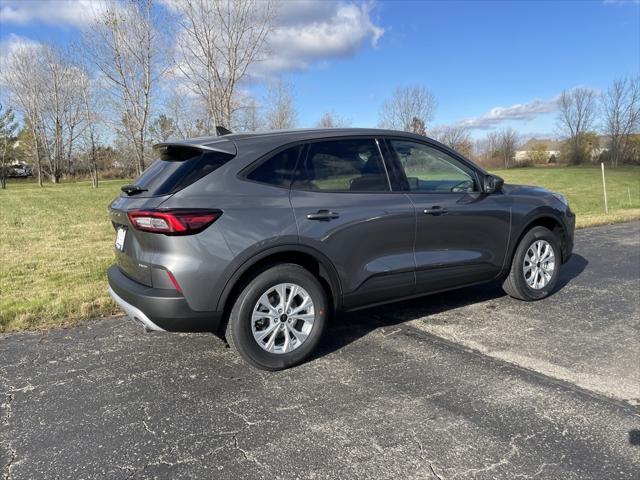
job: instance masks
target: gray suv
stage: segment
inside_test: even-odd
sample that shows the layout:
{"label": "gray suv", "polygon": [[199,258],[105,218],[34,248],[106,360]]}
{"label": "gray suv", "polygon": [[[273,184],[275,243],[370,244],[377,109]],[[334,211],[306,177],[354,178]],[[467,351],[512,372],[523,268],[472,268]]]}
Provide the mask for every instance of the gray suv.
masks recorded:
{"label": "gray suv", "polygon": [[108,271],[110,294],[129,316],[151,330],[190,331],[214,331],[224,334],[228,342],[249,364],[274,371],[302,362],[316,348],[329,317],[336,311],[348,311],[494,280],[502,280],[505,291],[514,298],[530,301],[548,297],[558,280],[560,266],[572,253],[575,217],[562,195],[532,186],[507,185],[456,152],[429,138],[402,132],[371,129],[313,129],[227,135],[159,144],[155,147],[158,159],[110,205],[110,215],[116,234],[115,248],[116,262]]}

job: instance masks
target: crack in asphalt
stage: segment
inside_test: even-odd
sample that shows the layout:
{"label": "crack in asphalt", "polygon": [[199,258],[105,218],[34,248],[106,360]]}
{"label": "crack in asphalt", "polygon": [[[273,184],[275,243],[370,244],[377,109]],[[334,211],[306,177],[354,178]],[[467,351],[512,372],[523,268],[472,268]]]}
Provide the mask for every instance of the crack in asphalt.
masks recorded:
{"label": "crack in asphalt", "polygon": [[424,458],[424,451],[423,446],[415,432],[416,431],[412,431],[413,437],[414,442],[417,444],[420,452],[420,458],[427,463],[427,464],[432,475],[438,480],[443,480],[443,478],[435,472],[435,470],[431,461]]}
{"label": "crack in asphalt", "polygon": [[[16,390],[12,387],[10,387],[10,390],[4,394],[7,400],[3,405],[6,409],[5,417],[3,422],[8,429],[9,423],[12,416],[13,415],[12,404],[15,398],[15,394]],[[3,473],[4,480],[10,480],[12,476],[11,471],[16,458],[16,451],[9,442],[7,447],[9,451],[9,461],[3,468],[4,475]]]}

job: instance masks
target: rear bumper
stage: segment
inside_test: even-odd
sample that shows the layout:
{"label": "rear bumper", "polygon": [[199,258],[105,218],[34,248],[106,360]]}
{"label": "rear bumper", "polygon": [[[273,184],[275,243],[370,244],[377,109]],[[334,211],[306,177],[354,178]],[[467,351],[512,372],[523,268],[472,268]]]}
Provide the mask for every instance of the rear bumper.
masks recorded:
{"label": "rear bumper", "polygon": [[164,331],[189,332],[208,331],[214,332],[218,330],[222,316],[221,312],[205,312],[191,310],[184,297],[176,292],[166,289],[152,288],[134,281],[125,276],[115,264],[107,272],[110,294],[114,300],[127,314],[131,319],[141,323],[147,330]]}

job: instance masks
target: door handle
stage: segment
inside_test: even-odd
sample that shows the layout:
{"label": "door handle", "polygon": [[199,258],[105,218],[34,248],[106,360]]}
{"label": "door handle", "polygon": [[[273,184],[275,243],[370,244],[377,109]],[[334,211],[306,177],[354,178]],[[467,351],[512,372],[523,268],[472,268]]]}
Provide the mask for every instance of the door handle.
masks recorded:
{"label": "door handle", "polygon": [[312,220],[328,220],[335,219],[339,218],[339,213],[324,209],[323,210],[319,210],[315,213],[310,213],[306,215],[307,219]]}
{"label": "door handle", "polygon": [[439,206],[433,206],[433,207],[426,209],[424,209],[423,213],[429,215],[443,215],[448,213],[448,210]]}

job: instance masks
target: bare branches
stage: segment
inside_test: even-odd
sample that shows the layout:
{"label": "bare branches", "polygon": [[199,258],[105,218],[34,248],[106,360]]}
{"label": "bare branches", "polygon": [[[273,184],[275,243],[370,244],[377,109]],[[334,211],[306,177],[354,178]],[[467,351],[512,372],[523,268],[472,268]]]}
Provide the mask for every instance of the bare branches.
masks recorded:
{"label": "bare branches", "polygon": [[629,146],[628,137],[640,128],[640,77],[624,78],[615,80],[602,96],[601,101],[603,116],[603,133],[609,137],[609,148],[612,167],[616,167],[625,158]]}
{"label": "bare branches", "polygon": [[38,173],[39,183],[42,183],[42,158],[46,160],[48,166],[47,171],[53,183],[58,182],[65,167],[69,170],[75,142],[80,132],[80,125],[82,121],[80,95],[86,72],[77,64],[72,62],[69,55],[51,46],[22,45],[16,48],[7,59],[7,67],[3,74],[3,81],[7,86],[12,100],[20,109],[30,129],[34,142],[34,152]]}
{"label": "bare branches", "polygon": [[294,128],[297,120],[297,113],[295,109],[291,86],[287,82],[280,81],[269,89],[267,98],[266,115],[266,122],[269,129],[281,129]]}
{"label": "bare branches", "polygon": [[509,168],[515,157],[515,154],[518,141],[518,136],[515,130],[510,127],[507,127],[498,132],[498,148],[502,156],[504,164],[504,168]]}
{"label": "bare branches", "polygon": [[444,144],[468,157],[471,157],[473,146],[472,140],[468,130],[460,126],[445,126],[433,130],[434,138]]}
{"label": "bare branches", "polygon": [[320,119],[317,124],[317,128],[341,128],[348,127],[352,124],[350,121],[339,116],[334,112],[325,112]]}
{"label": "bare branches", "polygon": [[105,86],[113,100],[114,109],[119,113],[124,129],[125,136],[133,143],[136,160],[136,169],[139,174],[144,170],[148,123],[151,114],[152,94],[157,78],[158,34],[154,26],[152,0],[129,0],[123,4],[110,2],[83,37],[84,51],[105,79]]}
{"label": "bare branches", "polygon": [[175,4],[180,10],[181,14],[178,19],[180,28],[175,55],[176,68],[183,77],[188,88],[202,99],[214,124],[231,127],[235,112],[241,107],[237,97],[237,84],[245,78],[249,66],[263,58],[266,38],[272,27],[274,9],[271,0],[184,0]]}
{"label": "bare branches", "polygon": [[418,86],[397,88],[394,92],[391,98],[385,101],[380,112],[380,125],[385,128],[408,131],[413,132],[415,127],[420,121],[424,130],[432,119],[437,104],[434,96],[428,89]]}
{"label": "bare branches", "polygon": [[580,163],[585,156],[584,151],[583,138],[585,134],[594,128],[597,111],[597,96],[594,90],[586,88],[576,88],[572,90],[566,90],[561,93],[558,102],[558,121],[560,128],[569,140],[569,144],[571,148],[569,154],[571,163]]}

